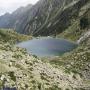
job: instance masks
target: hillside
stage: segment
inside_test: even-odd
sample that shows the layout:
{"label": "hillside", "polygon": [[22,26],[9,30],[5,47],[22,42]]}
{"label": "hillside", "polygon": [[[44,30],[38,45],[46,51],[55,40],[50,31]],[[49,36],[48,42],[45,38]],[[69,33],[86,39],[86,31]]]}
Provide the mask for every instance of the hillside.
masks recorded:
{"label": "hillside", "polygon": [[[79,47],[77,49],[70,53],[66,54],[61,57],[56,58],[52,60],[50,60],[50,58],[46,60],[47,59],[41,59],[33,55],[27,54],[26,50],[15,46],[15,45],[12,44],[15,43],[18,38],[20,42],[22,39],[20,39],[20,35],[23,39],[22,35],[18,34],[17,34],[11,30],[0,30],[0,51],[0,87],[3,88],[1,87],[17,88],[17,90],[64,90],[62,89],[69,90],[89,90],[90,88],[90,74],[88,70],[89,70],[90,59],[89,54],[90,56],[89,47],[90,45]],[[28,39],[30,39],[26,37],[31,37],[29,36],[24,36],[24,38]],[[84,69],[87,72],[85,73],[84,74]],[[12,41],[13,43],[10,42]],[[4,38],[3,36],[4,34]],[[90,39],[89,40],[90,42]],[[88,41],[87,42],[88,44]]]}
{"label": "hillside", "polygon": [[82,37],[85,33],[89,31],[90,27],[90,0],[88,3],[81,7],[80,11],[78,13],[78,17],[76,19],[72,19],[71,24],[67,27],[69,28],[64,29],[66,30],[61,33],[57,35],[57,37],[61,37],[74,41],[76,41]]}
{"label": "hillside", "polygon": [[82,34],[83,39],[80,41],[81,45],[79,45],[79,47],[71,52],[67,53],[62,56],[53,58],[41,59],[35,56],[28,54],[27,53],[25,49],[18,48],[13,44],[17,42],[17,41],[21,41],[31,39],[31,37],[29,36],[17,34],[17,33],[11,30],[0,30],[0,69],[0,87],[9,87],[13,88],[15,87],[19,90],[26,90],[24,89],[31,90],[64,90],[62,89],[69,90],[89,90],[90,88],[90,64],[90,33],[89,35],[90,30],[88,30],[83,36]]}
{"label": "hillside", "polygon": [[[65,1],[59,0],[52,0],[48,1],[48,0],[46,1],[42,0],[42,4],[40,4],[44,6],[40,6],[37,12],[36,16],[35,16],[32,18],[31,19],[26,25],[24,29],[22,29],[25,34],[28,34],[29,33],[36,36],[39,35],[43,36],[44,34],[44,36],[51,35],[56,35],[62,32],[70,26],[74,20],[75,20],[82,17],[82,16],[79,16],[79,11],[80,13],[81,8],[89,2],[90,4],[89,0],[69,0],[71,1],[63,0]],[[87,13],[87,11],[89,8],[88,6],[86,10],[84,13],[83,11],[83,16],[86,11]]]}
{"label": "hillside", "polygon": [[[0,27],[3,27],[14,28],[17,32],[26,34],[30,34],[35,36],[39,36],[39,35],[43,36],[44,34],[44,36],[51,35],[56,35],[62,32],[70,26],[74,20],[75,20],[82,17],[82,13],[80,16],[79,13],[81,10],[81,8],[85,6],[89,1],[90,0],[67,0],[69,1],[65,0],[64,1],[62,0],[40,0],[37,4],[31,7],[31,4],[30,7],[27,11],[27,9],[25,9],[24,16],[21,12],[22,10],[17,9],[18,12],[19,10],[21,14],[18,14],[18,18],[17,15],[15,13],[16,11],[12,13],[10,17],[12,17],[12,18],[9,19],[11,20],[5,19],[10,16],[7,14],[3,16],[1,16],[0,23],[1,23]],[[83,12],[83,16],[86,13],[89,8],[89,5],[88,8]],[[5,21],[4,24],[6,25],[2,25],[3,23],[3,21]],[[13,18],[13,16],[15,16],[14,19]],[[9,22],[9,24],[6,23]]]}
{"label": "hillside", "polygon": [[[0,16],[0,28],[8,28],[9,29],[10,28],[15,30],[17,26],[17,25],[21,24],[20,25],[22,24],[22,20],[25,20],[26,20],[27,16],[28,13],[32,6],[30,3],[29,5],[28,5],[25,7],[21,7],[16,10],[12,13],[11,14],[7,13],[4,15]],[[25,21],[23,22],[25,25]],[[23,19],[23,17],[24,17],[24,18]]]}
{"label": "hillside", "polygon": [[[9,28],[13,28],[16,30],[10,29],[0,29],[0,88],[5,87],[14,88],[14,86],[18,90],[90,90],[90,0],[40,0],[37,4],[31,7],[32,6],[28,6],[27,5],[28,9],[24,11],[24,7],[21,7],[11,14],[6,14],[0,17],[0,27]],[[16,43],[32,39],[33,36],[39,36],[39,35],[43,36],[54,35],[58,38],[64,38],[68,40],[72,41],[78,44],[78,47],[72,51],[64,54],[62,56],[47,58],[41,58],[31,54],[28,54],[26,50],[18,47],[15,45]],[[28,35],[23,35],[25,34],[30,34]],[[23,33],[24,34],[19,34],[19,33]]]}

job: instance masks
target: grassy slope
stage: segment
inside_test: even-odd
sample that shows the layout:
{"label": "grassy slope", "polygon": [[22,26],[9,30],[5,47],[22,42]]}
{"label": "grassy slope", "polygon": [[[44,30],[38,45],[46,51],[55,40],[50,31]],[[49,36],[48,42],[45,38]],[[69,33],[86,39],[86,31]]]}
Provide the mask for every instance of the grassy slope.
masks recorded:
{"label": "grassy slope", "polygon": [[12,30],[2,29],[0,29],[0,40],[1,40],[5,42],[13,43],[27,40],[32,39],[32,37],[30,36],[25,35],[21,35]]}
{"label": "grassy slope", "polygon": [[[81,88],[83,84],[82,81],[82,80],[78,74],[74,77],[74,73],[69,73],[69,74],[63,71],[65,70],[62,69],[66,66],[63,65],[63,68],[62,68],[60,67],[57,68],[47,62],[43,62],[39,59],[35,57],[32,55],[28,55],[25,50],[17,47],[12,44],[11,45],[11,40],[14,44],[15,43],[17,38],[21,36],[23,35],[15,34],[15,32],[14,31],[12,35],[12,31],[7,31],[1,30],[0,37],[1,35],[0,46],[0,87],[4,86],[13,87],[17,87],[18,89],[19,90],[56,90],[67,89],[65,90],[71,89],[71,90],[75,88]],[[21,40],[23,39],[19,38],[21,42]],[[74,78],[76,77],[77,79]],[[27,35],[26,37],[28,37]],[[57,64],[56,66],[58,66]],[[9,33],[6,33],[7,32]]]}

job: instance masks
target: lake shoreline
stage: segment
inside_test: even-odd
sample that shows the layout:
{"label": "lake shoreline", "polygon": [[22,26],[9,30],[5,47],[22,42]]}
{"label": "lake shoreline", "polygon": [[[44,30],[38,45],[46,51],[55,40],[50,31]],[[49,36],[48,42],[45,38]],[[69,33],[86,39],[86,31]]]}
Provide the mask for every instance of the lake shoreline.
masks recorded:
{"label": "lake shoreline", "polygon": [[[40,57],[50,57],[54,56],[52,57],[56,56],[60,56],[67,52],[70,52],[71,51],[78,46],[77,44],[68,40],[61,38],[48,37],[50,36],[46,37],[40,37],[34,38],[31,40],[25,41],[17,44],[17,46],[18,46],[22,48],[26,48],[27,52],[30,54],[35,55]],[[65,47],[66,50],[64,50]],[[44,55],[45,53],[45,56]]]}

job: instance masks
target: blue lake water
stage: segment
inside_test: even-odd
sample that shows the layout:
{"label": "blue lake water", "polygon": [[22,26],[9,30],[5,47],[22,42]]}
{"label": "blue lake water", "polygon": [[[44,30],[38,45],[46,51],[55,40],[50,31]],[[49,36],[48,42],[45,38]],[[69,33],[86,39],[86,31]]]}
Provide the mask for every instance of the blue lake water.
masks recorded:
{"label": "blue lake water", "polygon": [[40,39],[35,39],[23,42],[19,43],[20,44],[16,45],[22,48],[26,48],[28,53],[30,53],[34,55],[42,57],[49,56],[58,56],[64,54],[66,52],[72,51],[73,49],[77,47],[77,45],[64,39],[49,38],[38,38]]}

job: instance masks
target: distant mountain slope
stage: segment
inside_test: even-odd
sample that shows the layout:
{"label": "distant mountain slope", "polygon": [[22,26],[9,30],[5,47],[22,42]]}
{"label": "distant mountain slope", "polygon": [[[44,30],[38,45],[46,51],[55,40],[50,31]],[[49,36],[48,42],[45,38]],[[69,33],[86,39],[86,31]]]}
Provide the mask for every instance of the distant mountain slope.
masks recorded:
{"label": "distant mountain slope", "polygon": [[[64,29],[64,27],[62,27],[62,25],[60,27],[60,23],[65,25],[63,25],[63,26],[67,27],[68,24],[64,22],[69,21],[67,19],[68,17],[65,18],[65,16],[67,13],[66,7],[67,8],[74,5],[75,4],[80,0],[67,0],[69,1],[65,0],[42,0],[40,1],[34,6],[33,7],[31,12],[30,10],[30,15],[27,17],[29,17],[27,21],[29,21],[25,24],[27,25],[23,28],[22,29],[23,33],[27,34],[40,35],[47,35],[56,34],[54,33],[59,32],[59,34],[62,30],[62,28]],[[65,11],[66,9],[66,13],[63,13],[63,11]],[[65,14],[64,16],[63,18],[63,14]],[[84,4],[84,3],[85,2],[81,3]],[[65,20],[66,18],[66,21]]]}
{"label": "distant mountain slope", "polygon": [[25,7],[21,7],[16,10],[11,14],[7,13],[4,15],[0,16],[0,28],[11,28],[16,29],[16,26],[21,23],[21,21],[23,18],[21,17],[24,17],[24,19],[27,17],[28,11],[28,9],[29,11],[32,6],[30,3],[29,5]]}
{"label": "distant mountain slope", "polygon": [[71,1],[63,0],[53,0],[49,1],[45,2],[47,1],[44,2],[43,0],[44,5],[43,3],[44,6],[40,7],[40,8],[35,17],[27,23],[25,28],[23,29],[26,34],[30,33],[34,35],[49,35],[56,34],[60,33],[70,26],[70,25],[72,21],[72,19],[76,19],[78,16],[79,18],[78,13],[79,13],[81,8],[89,1],[87,0],[69,0]]}
{"label": "distant mountain slope", "polygon": [[[81,9],[89,0],[67,0],[69,1],[65,0],[42,0],[39,2],[34,6],[33,7],[31,10],[29,15],[28,16],[27,20],[26,20],[27,22],[24,28],[21,29],[24,34],[31,34],[36,36],[39,35],[43,35],[41,36],[45,35],[45,36],[49,35],[53,35],[61,33],[63,31],[67,28],[72,24],[73,18],[74,20],[80,17],[78,16],[80,15],[78,15]],[[20,27],[24,26],[22,25],[22,23]],[[15,29],[18,30],[18,29],[20,30],[19,28]]]}
{"label": "distant mountain slope", "polygon": [[[84,13],[83,11],[83,14],[79,16],[80,11],[81,13],[81,8],[85,6],[88,3],[90,3],[89,0],[40,0],[37,4],[29,8],[28,7],[28,11],[27,8],[26,8],[22,10],[22,8],[20,8],[16,11],[11,14],[11,15],[7,15],[1,16],[0,23],[0,27],[3,27],[14,28],[17,32],[26,34],[30,34],[36,36],[42,35],[43,36],[52,35],[56,35],[62,32],[66,29],[71,25],[72,25],[72,22],[77,19],[82,17],[84,14],[85,13],[86,13],[89,8],[88,6],[87,10],[86,8]],[[10,16],[10,19],[6,17],[9,17]],[[17,13],[18,11],[18,15]],[[3,23],[4,21],[4,25]]]}
{"label": "distant mountain slope", "polygon": [[6,15],[0,16],[0,28],[4,28],[2,27],[7,28],[8,26],[8,22],[10,18],[10,14],[8,13],[4,14]]}

